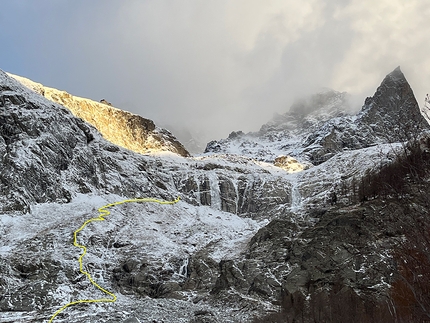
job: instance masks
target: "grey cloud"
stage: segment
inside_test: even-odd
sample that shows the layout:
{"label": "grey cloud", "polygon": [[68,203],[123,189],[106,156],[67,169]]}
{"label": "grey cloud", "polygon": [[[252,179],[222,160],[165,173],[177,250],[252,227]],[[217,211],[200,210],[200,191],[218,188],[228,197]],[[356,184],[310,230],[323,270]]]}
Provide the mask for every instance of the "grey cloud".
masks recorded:
{"label": "grey cloud", "polygon": [[[398,65],[402,67],[420,101],[430,86],[428,79],[430,68],[426,38],[430,31],[424,15],[414,16],[425,10],[419,1],[412,0],[401,17],[379,21],[375,15],[388,15],[384,8],[400,4],[401,0],[379,1],[372,14],[370,0],[328,1],[308,0],[301,2],[287,0],[262,2],[252,0],[220,1],[115,1],[111,0],[77,1],[40,0],[24,8],[21,1],[2,1],[2,15],[8,11],[7,19],[0,19],[0,37],[3,49],[0,55],[0,68],[70,92],[76,95],[98,100],[104,98],[118,106],[172,127],[194,129],[204,141],[224,137],[234,130],[255,131],[276,112],[283,114],[297,97],[311,92],[321,87],[330,87],[340,91],[350,91],[357,105],[373,92],[383,77]],[[400,27],[396,19],[407,20]]]}

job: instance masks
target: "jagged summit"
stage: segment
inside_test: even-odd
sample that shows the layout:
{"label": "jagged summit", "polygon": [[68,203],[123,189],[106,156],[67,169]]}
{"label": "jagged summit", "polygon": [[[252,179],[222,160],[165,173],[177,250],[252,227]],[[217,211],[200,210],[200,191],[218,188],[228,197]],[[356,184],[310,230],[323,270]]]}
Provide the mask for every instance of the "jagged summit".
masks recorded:
{"label": "jagged summit", "polygon": [[421,114],[419,107],[412,90],[404,75],[398,67],[384,78],[373,97],[367,97],[360,112],[355,117],[343,117],[330,120],[316,131],[309,135],[304,144],[307,156],[313,164],[319,164],[327,160],[343,150],[359,149],[378,144],[404,142],[416,137],[422,131],[430,127]]}
{"label": "jagged summit", "polygon": [[391,77],[389,78],[396,79],[401,79],[406,80],[406,79],[402,71],[401,70],[400,66],[397,66],[392,72],[388,74],[386,78]]}
{"label": "jagged summit", "polygon": [[375,140],[390,142],[398,142],[408,140],[415,136],[424,129],[430,127],[420,111],[419,105],[409,84],[399,66],[395,70],[386,76],[377,89],[373,97],[366,98],[362,111],[358,115],[357,124],[364,128],[370,126],[376,138]]}
{"label": "jagged summit", "polygon": [[121,110],[114,107],[110,104],[106,104],[106,100],[98,102],[87,99],[74,96],[66,92],[52,88],[46,87],[41,84],[19,76],[8,74],[25,86],[53,102],[58,103],[71,110],[74,115],[84,120],[92,125],[102,133],[103,137],[115,144],[138,153],[146,154],[167,151],[173,152],[185,157],[190,156],[189,152],[185,148],[168,130],[156,126],[153,121],[127,111]]}
{"label": "jagged summit", "polygon": [[[418,104],[411,88],[403,73],[401,71],[399,66],[396,69],[385,77],[376,91],[373,97],[366,98],[362,111],[367,111],[359,117],[365,118],[365,114],[372,118],[376,117],[375,113],[379,113],[381,118],[385,114],[390,116],[394,116],[401,112],[402,117],[410,118],[410,112],[415,121],[420,122]],[[373,109],[375,111],[368,111]]]}
{"label": "jagged summit", "polygon": [[344,150],[359,149],[378,144],[400,142],[407,141],[425,129],[429,129],[429,125],[421,114],[412,89],[398,66],[396,69],[386,76],[377,89],[373,97],[367,97],[360,112],[354,116],[348,115],[348,110],[347,94],[334,91],[328,91],[319,93],[295,103],[286,114],[277,116],[274,120],[262,126],[259,132],[216,141],[209,143],[206,149],[205,153],[236,153],[263,160],[273,162],[277,155],[290,155],[305,163],[309,162],[316,166]]}

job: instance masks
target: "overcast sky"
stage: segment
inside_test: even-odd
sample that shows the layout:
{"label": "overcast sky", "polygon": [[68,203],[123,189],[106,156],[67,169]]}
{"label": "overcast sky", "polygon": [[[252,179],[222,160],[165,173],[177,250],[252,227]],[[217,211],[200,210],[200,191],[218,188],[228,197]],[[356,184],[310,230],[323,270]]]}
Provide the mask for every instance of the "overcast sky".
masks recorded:
{"label": "overcast sky", "polygon": [[232,130],[255,131],[276,112],[284,114],[296,97],[326,87],[352,94],[356,105],[361,106],[366,96],[371,96],[385,75],[400,65],[411,85],[421,106],[430,88],[430,4],[422,0],[212,0],[5,0],[0,1],[0,69],[29,78],[45,85],[68,91],[72,94],[97,100],[104,98],[119,107],[151,119],[162,125],[184,126],[201,133],[205,140],[225,138]]}

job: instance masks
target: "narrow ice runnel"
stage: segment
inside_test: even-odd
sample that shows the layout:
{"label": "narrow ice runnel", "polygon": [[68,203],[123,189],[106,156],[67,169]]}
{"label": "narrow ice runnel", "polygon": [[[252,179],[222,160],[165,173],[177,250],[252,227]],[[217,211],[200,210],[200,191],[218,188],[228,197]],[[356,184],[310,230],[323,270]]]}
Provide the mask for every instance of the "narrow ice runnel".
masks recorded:
{"label": "narrow ice runnel", "polygon": [[291,206],[290,210],[293,212],[296,212],[301,209],[303,202],[303,200],[299,190],[299,181],[296,175],[295,177],[291,178],[293,179],[291,189]]}
{"label": "narrow ice runnel", "polygon": [[216,174],[211,174],[208,176],[210,183],[211,203],[212,208],[216,209],[217,210],[221,210],[221,196],[220,192],[218,175]]}
{"label": "narrow ice runnel", "polygon": [[190,259],[187,258],[183,259],[183,263],[180,267],[179,270],[178,275],[185,277],[187,277],[188,273],[188,268],[189,260]]}

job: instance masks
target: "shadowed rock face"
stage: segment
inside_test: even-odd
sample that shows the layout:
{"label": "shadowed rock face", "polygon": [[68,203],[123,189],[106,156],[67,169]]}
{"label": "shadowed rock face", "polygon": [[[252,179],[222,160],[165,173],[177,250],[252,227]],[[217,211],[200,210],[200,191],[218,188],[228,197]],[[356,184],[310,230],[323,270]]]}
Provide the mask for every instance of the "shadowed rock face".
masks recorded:
{"label": "shadowed rock face", "polygon": [[[371,125],[376,134],[380,136],[387,136],[389,140],[398,139],[412,139],[410,138],[395,138],[396,134],[387,132],[397,126],[405,132],[416,128],[422,130],[428,126],[424,118],[420,113],[418,104],[412,90],[403,73],[401,71],[399,66],[394,71],[387,75],[377,89],[373,97],[366,98],[364,106],[358,116],[360,123]],[[400,135],[406,136],[406,134],[401,133]]]}
{"label": "shadowed rock face", "polygon": [[156,127],[153,121],[132,113],[115,108],[110,105],[103,102],[98,102],[73,96],[66,92],[46,87],[42,85],[17,76],[11,75],[26,86],[40,94],[51,101],[58,103],[66,107],[76,116],[84,120],[92,125],[102,134],[104,138],[115,144],[138,153],[144,154],[165,151],[173,152],[185,157],[190,155],[181,143],[167,130]]}

